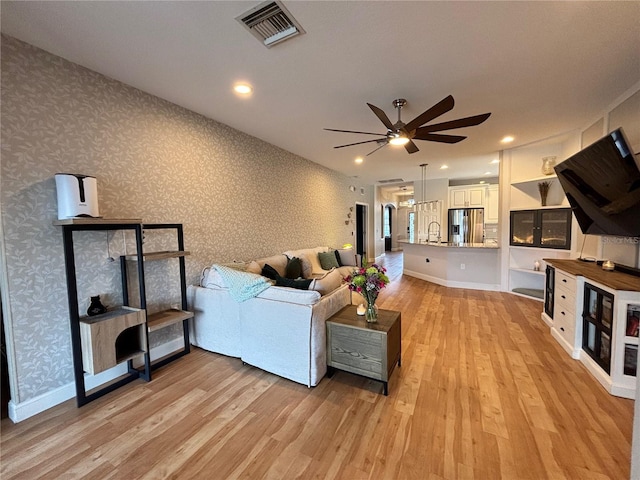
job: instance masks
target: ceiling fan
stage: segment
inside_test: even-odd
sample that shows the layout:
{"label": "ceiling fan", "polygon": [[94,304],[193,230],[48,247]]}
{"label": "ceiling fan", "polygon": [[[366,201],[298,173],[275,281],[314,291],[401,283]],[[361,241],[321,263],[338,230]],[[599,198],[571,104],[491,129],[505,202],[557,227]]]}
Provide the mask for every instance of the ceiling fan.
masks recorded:
{"label": "ceiling fan", "polygon": [[326,128],[325,130],[339,132],[381,136],[382,138],[336,146],[333,148],[340,148],[374,142],[378,143],[378,147],[366,156],[370,155],[388,144],[397,145],[403,145],[409,154],[420,151],[412,140],[422,140],[445,143],[457,143],[468,137],[464,136],[435,133],[444,131],[478,125],[484,122],[492,113],[487,113],[425,126],[425,124],[453,109],[454,105],[454,98],[450,95],[445,98],[406,124],[401,119],[401,110],[408,102],[404,99],[397,99],[393,101],[393,106],[398,110],[398,121],[393,125],[382,109],[371,104],[366,103],[387,129],[386,134],[348,130],[330,129]]}

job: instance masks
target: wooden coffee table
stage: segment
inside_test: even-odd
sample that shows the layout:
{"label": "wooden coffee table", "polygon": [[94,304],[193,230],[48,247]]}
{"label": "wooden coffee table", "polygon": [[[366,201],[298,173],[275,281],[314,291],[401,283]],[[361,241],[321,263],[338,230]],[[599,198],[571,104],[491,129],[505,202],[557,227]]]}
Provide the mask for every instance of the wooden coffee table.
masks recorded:
{"label": "wooden coffee table", "polygon": [[326,321],[327,334],[327,354],[328,376],[331,377],[335,369],[353,373],[382,382],[384,396],[388,395],[388,380],[396,364],[401,367],[401,313],[397,311],[385,310],[380,309],[378,313],[378,321],[374,323],[367,323],[364,316],[357,316],[355,305],[348,305]]}

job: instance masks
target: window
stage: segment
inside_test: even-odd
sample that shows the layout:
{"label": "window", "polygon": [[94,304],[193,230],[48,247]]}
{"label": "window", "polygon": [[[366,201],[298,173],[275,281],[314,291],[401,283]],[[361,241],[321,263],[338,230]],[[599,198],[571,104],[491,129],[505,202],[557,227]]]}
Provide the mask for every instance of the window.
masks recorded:
{"label": "window", "polygon": [[408,240],[413,243],[415,236],[414,238],[415,232],[414,226],[415,218],[415,212],[409,212],[408,217]]}
{"label": "window", "polygon": [[390,237],[391,233],[390,224],[390,210],[389,206],[384,208],[383,219],[383,235],[386,239],[386,237]]}

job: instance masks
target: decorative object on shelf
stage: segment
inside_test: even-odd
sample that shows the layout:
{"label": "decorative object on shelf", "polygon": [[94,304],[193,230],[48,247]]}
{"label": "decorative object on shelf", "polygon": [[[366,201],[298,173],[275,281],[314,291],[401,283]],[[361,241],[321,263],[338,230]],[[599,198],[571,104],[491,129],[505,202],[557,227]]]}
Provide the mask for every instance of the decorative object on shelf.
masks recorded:
{"label": "decorative object on shelf", "polygon": [[549,156],[547,157],[543,157],[542,160],[542,166],[541,170],[544,175],[551,175],[555,173],[554,168],[556,164],[556,156]]}
{"label": "decorative object on shelf", "polygon": [[365,318],[368,323],[376,323],[378,311],[375,302],[380,291],[390,282],[385,268],[376,264],[370,266],[365,266],[353,270],[352,274],[346,277],[344,281],[348,284],[349,290],[354,291],[361,294],[365,300],[366,304]]}
{"label": "decorative object on shelf", "polygon": [[541,200],[541,205],[546,207],[547,203],[547,198],[551,182],[549,181],[543,181],[538,183],[538,189],[540,194]]}
{"label": "decorative object on shelf", "polygon": [[535,262],[534,260],[534,266],[533,270],[536,271],[540,271],[540,263],[537,259]]}
{"label": "decorative object on shelf", "polygon": [[359,304],[357,307],[357,312],[356,310],[357,315],[362,316],[364,316],[366,311],[366,306],[365,308],[364,304]]}
{"label": "decorative object on shelf", "polygon": [[615,267],[615,263],[609,260],[607,260],[602,263],[602,269],[606,271],[614,271]]}
{"label": "decorative object on shelf", "polygon": [[94,316],[106,313],[107,307],[102,304],[100,300],[100,296],[98,295],[93,297],[92,295],[90,305],[87,311],[87,316]]}

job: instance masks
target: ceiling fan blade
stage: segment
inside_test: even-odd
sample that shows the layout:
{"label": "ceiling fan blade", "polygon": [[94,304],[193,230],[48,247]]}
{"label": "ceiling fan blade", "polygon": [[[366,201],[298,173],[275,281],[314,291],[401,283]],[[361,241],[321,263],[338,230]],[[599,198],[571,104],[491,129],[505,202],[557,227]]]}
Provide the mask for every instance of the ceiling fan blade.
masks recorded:
{"label": "ceiling fan blade", "polygon": [[378,138],[380,139],[376,139],[365,141],[364,141],[353,143],[342,145],[336,146],[332,148],[340,148],[357,145],[361,144],[374,142],[378,142],[382,140],[387,140],[384,138]]}
{"label": "ceiling fan blade", "polygon": [[371,104],[367,103],[367,104],[374,113],[389,130],[393,130],[393,124],[382,109]]}
{"label": "ceiling fan blade", "polygon": [[406,150],[409,154],[415,153],[419,151],[419,149],[415,144],[414,142],[410,140],[407,144],[404,145],[404,146]]}
{"label": "ceiling fan blade", "polygon": [[405,125],[404,129],[408,132],[412,131],[439,116],[440,116],[454,108],[454,98],[450,95],[439,102]]}
{"label": "ceiling fan blade", "polygon": [[461,128],[478,125],[482,123],[488,119],[491,113],[483,114],[467,117],[422,127],[416,129],[416,134],[436,132],[446,130]]}
{"label": "ceiling fan blade", "polygon": [[354,131],[346,130],[332,129],[326,128],[323,130],[338,132],[350,133],[363,134],[380,136],[384,136],[386,134],[382,133],[376,133],[368,132]]}
{"label": "ceiling fan blade", "polygon": [[420,133],[416,132],[416,135],[412,138],[415,140],[424,140],[436,142],[447,143],[458,143],[468,137],[464,136],[435,134],[426,132]]}
{"label": "ceiling fan blade", "polygon": [[381,145],[369,153],[364,156],[368,156],[374,153],[380,149],[386,146],[387,145],[386,141],[385,143]]}

